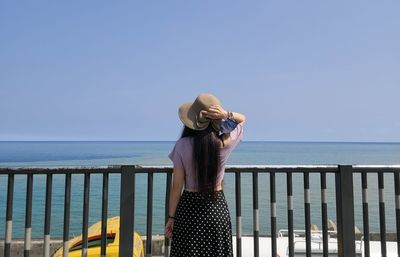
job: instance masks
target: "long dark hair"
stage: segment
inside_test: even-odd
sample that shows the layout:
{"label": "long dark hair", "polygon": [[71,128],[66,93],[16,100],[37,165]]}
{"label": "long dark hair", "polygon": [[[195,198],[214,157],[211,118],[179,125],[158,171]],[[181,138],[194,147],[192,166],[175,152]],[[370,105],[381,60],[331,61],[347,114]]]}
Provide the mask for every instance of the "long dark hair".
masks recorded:
{"label": "long dark hair", "polygon": [[217,174],[220,167],[220,152],[221,138],[210,123],[208,127],[204,130],[198,131],[184,126],[181,137],[193,137],[193,155],[194,167],[197,177],[197,182],[198,190],[206,195],[210,195],[215,196],[214,187],[216,183],[217,179]]}

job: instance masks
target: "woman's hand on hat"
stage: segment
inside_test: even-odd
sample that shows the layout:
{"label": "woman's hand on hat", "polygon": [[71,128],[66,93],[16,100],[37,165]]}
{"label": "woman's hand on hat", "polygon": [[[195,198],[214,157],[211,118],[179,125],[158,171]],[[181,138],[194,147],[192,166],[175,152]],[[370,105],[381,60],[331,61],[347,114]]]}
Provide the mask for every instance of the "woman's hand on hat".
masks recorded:
{"label": "woman's hand on hat", "polygon": [[227,111],[226,111],[219,105],[211,105],[208,110],[203,110],[201,111],[204,116],[205,117],[211,119],[225,119],[227,116]]}

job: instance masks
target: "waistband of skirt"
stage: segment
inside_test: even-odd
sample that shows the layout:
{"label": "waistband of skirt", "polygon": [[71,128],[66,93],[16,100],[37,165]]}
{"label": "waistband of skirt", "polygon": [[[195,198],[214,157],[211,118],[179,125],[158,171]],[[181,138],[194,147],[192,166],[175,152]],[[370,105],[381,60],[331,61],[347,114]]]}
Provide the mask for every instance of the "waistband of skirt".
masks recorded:
{"label": "waistband of skirt", "polygon": [[[197,191],[193,191],[183,190],[183,193],[188,194],[196,195],[200,195],[205,194],[205,193]],[[223,193],[223,189],[218,190],[212,191],[215,192],[216,194],[220,194]]]}

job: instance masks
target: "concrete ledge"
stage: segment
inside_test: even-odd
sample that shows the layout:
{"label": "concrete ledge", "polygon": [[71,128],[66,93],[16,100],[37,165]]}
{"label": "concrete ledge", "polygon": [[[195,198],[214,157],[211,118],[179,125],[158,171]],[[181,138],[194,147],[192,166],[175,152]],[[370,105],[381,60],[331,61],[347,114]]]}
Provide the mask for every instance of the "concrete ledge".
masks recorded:
{"label": "concrete ledge", "polygon": [[[151,237],[153,238],[152,245],[152,254],[154,257],[159,256],[164,256],[164,236],[160,235],[155,235]],[[16,239],[12,241],[11,248],[11,257],[24,257],[24,239]],[[30,257],[39,257],[43,256],[43,239],[32,239]],[[54,239],[50,241],[50,253],[53,254],[58,248],[62,246],[62,239]],[[370,241],[380,241],[380,233],[370,233]],[[386,238],[388,242],[392,241],[396,241],[396,233],[387,233]],[[4,239],[0,241],[0,257],[4,257]],[[141,236],[143,243],[143,247],[146,255],[146,236]]]}
{"label": "concrete ledge", "polygon": [[[152,256],[163,256],[164,242],[164,236],[156,235],[152,236],[152,240],[153,238],[152,245]],[[11,248],[11,257],[24,257],[24,239],[16,239],[12,241]],[[43,239],[32,239],[31,243],[31,247],[30,256],[33,257],[43,257]],[[54,239],[50,241],[50,255],[54,254],[56,250],[62,246],[62,239]],[[4,257],[4,239],[0,243],[0,257]],[[143,243],[143,247],[146,254],[146,236],[141,236]]]}
{"label": "concrete ledge", "polygon": [[[12,241],[11,246],[11,256],[19,257],[23,257],[24,255],[24,240],[18,239]],[[30,256],[35,257],[43,256],[43,240],[36,239],[32,239],[31,244],[31,252]],[[58,248],[62,246],[62,240],[51,240],[50,243],[50,253],[53,254]],[[0,241],[0,257],[4,257],[4,241]]]}

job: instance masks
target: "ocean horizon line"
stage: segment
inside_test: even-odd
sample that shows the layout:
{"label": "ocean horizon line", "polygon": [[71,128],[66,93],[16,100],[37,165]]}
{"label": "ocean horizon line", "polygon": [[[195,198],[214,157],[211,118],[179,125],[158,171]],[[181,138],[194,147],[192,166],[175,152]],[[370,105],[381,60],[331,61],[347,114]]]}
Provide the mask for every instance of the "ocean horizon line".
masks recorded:
{"label": "ocean horizon line", "polygon": [[[349,144],[400,144],[400,141],[347,141],[325,140],[313,140],[309,141],[305,140],[242,140],[242,142],[251,143],[256,143],[260,142],[267,143],[328,143]],[[113,143],[118,142],[122,143],[127,142],[137,142],[150,143],[155,142],[153,143],[168,142],[175,142],[180,138],[173,140],[0,140],[0,143],[26,143],[33,142],[31,143],[50,142],[61,142],[66,143],[71,142],[103,142],[107,143],[108,142]]]}

